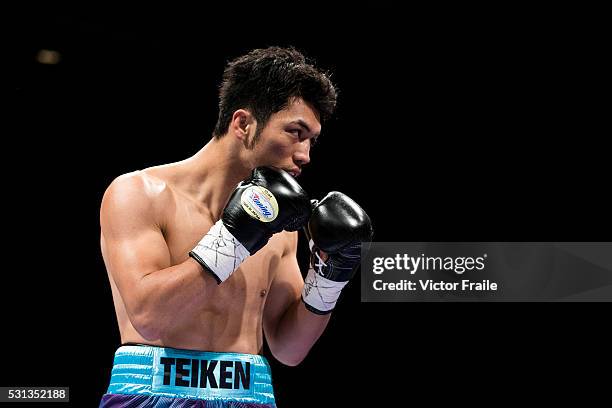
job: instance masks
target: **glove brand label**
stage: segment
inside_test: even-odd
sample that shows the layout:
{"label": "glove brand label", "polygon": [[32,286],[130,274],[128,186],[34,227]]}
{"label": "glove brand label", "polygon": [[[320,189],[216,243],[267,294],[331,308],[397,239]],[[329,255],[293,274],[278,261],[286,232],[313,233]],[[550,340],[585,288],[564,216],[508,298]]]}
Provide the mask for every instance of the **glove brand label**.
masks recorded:
{"label": "glove brand label", "polygon": [[251,186],[244,191],[241,196],[241,204],[244,210],[252,217],[263,222],[270,222],[277,218],[278,212],[278,204],[272,193],[268,190],[259,186]]}

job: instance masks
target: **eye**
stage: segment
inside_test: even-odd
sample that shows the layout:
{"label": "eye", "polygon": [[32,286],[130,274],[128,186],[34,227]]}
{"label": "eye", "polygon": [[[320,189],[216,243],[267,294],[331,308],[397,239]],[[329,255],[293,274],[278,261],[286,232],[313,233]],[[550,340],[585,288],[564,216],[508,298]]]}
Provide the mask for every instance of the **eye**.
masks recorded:
{"label": "eye", "polygon": [[301,129],[297,128],[293,129],[288,129],[287,132],[291,134],[294,137],[301,141],[302,139],[302,135],[303,131]]}

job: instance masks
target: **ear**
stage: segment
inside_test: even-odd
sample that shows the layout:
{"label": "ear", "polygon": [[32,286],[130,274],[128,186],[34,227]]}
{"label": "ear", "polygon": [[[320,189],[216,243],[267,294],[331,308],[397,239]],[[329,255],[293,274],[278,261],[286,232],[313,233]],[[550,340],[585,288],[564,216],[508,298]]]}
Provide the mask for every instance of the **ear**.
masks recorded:
{"label": "ear", "polygon": [[255,134],[256,121],[251,113],[247,110],[243,109],[239,109],[234,112],[229,128],[229,132],[235,137],[244,142],[248,140],[250,135]]}

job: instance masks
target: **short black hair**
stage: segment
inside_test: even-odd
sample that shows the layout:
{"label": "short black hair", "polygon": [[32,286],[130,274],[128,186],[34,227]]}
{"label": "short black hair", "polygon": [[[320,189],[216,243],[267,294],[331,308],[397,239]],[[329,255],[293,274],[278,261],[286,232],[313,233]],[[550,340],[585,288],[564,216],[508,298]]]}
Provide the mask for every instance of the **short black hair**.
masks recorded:
{"label": "short black hair", "polygon": [[325,122],[333,113],[336,107],[337,91],[326,72],[320,70],[308,61],[303,54],[294,48],[270,47],[262,49],[256,49],[229,62],[225,68],[219,94],[219,115],[213,134],[217,139],[227,132],[234,112],[239,109],[248,109],[254,116],[258,123],[258,130],[254,139],[257,139],[261,131],[268,121],[271,115],[287,107],[290,101],[295,98],[301,98],[315,109],[321,123]]}

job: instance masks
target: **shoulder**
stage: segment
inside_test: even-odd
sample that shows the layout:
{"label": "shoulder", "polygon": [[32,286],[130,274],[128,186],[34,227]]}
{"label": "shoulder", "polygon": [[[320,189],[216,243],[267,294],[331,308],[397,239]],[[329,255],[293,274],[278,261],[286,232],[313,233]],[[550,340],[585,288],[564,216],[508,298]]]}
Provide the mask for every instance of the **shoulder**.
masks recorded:
{"label": "shoulder", "polygon": [[153,201],[162,198],[167,195],[168,187],[164,181],[147,173],[145,169],[125,174],[114,179],[105,191],[103,200],[111,199],[116,200],[130,202],[135,200],[140,201]]}
{"label": "shoulder", "polygon": [[165,181],[148,173],[145,169],[125,174],[118,177],[112,181],[106,190],[102,199],[101,211],[101,215],[120,212],[130,215],[136,214],[142,216],[147,215],[154,215],[159,208],[163,208],[172,197],[171,191]]}

